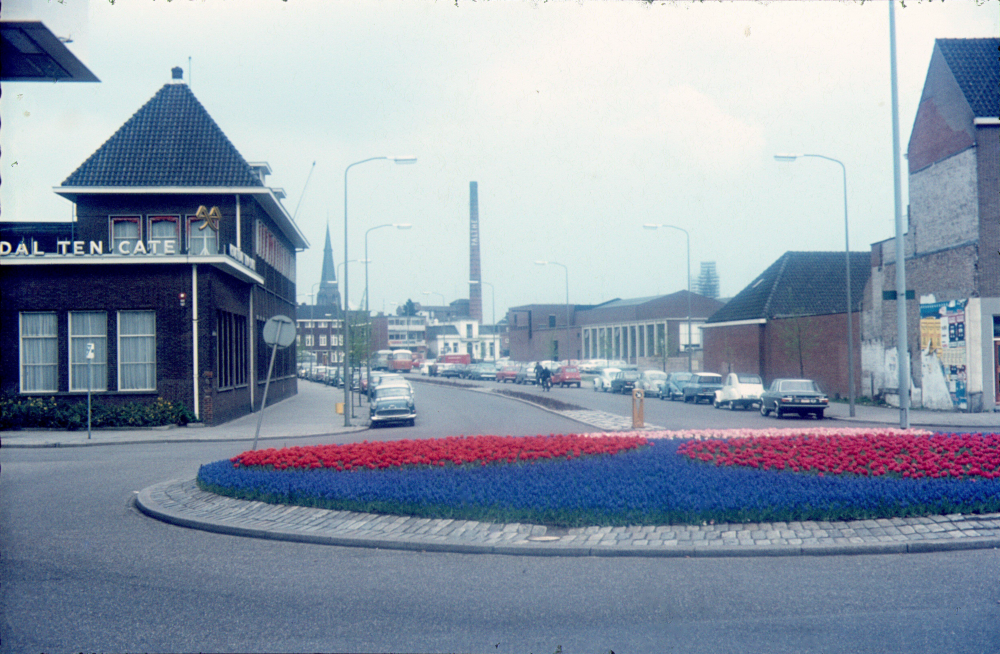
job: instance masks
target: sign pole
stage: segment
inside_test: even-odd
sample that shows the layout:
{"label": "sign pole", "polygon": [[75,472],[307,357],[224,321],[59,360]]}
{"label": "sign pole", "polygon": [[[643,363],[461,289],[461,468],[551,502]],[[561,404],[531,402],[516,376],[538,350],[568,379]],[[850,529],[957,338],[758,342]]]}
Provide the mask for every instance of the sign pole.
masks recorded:
{"label": "sign pole", "polygon": [[[252,449],[256,450],[269,388],[276,356],[277,349],[289,346],[295,339],[295,326],[291,319],[285,316],[275,316],[268,320],[263,331],[263,337],[266,343],[272,345],[272,351],[269,364],[267,378],[261,404],[255,436]],[[291,327],[291,334],[286,333],[283,340],[283,329],[286,325]]]}
{"label": "sign pole", "polygon": [[88,376],[88,383],[87,406],[88,410],[87,414],[88,432],[88,440],[90,440],[92,435],[91,424],[92,426],[92,404],[91,400],[92,392],[92,362],[95,356],[95,347],[94,343],[87,343],[87,355],[86,353]]}

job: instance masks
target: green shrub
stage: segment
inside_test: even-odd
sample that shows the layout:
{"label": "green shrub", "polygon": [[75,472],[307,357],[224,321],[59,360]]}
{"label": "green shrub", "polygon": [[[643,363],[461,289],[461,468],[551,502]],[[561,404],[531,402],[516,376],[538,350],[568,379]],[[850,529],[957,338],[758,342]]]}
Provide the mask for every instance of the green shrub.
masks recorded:
{"label": "green shrub", "polygon": [[[0,430],[35,428],[69,430],[85,429],[87,425],[87,407],[85,402],[60,400],[54,397],[20,397],[7,395],[0,398]],[[98,400],[92,403],[91,426],[97,428],[145,427],[171,425],[185,425],[194,420],[193,414],[181,403],[175,403],[158,397],[152,404],[132,402],[123,405],[109,406]]]}

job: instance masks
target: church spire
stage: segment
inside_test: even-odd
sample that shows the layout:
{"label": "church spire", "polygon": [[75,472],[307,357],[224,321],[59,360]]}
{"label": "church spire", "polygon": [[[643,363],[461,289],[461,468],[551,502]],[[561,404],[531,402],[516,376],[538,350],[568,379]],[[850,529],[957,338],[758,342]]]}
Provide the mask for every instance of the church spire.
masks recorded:
{"label": "church spire", "polygon": [[326,236],[320,284],[316,298],[316,305],[321,306],[340,306],[340,296],[333,256],[329,225],[327,224]]}

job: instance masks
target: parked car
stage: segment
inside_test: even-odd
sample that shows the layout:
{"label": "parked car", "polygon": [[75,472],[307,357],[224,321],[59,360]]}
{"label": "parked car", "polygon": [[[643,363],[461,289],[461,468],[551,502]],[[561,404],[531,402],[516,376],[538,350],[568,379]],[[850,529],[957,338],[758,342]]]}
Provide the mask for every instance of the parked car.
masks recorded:
{"label": "parked car", "polygon": [[667,375],[663,388],[660,395],[661,399],[679,400],[684,398],[684,387],[692,377],[692,373],[688,372],[672,372]]}
{"label": "parked car", "polygon": [[667,377],[667,373],[656,370],[646,370],[641,373],[640,378],[636,383],[636,387],[642,389],[646,396],[660,397],[664,385]]}
{"label": "parked car", "polygon": [[479,363],[470,366],[467,373],[467,378],[471,380],[492,381],[496,381],[497,371],[495,364],[491,363]]}
{"label": "parked car", "polygon": [[784,378],[774,380],[768,389],[762,394],[760,408],[761,415],[766,416],[772,411],[777,419],[788,413],[797,413],[801,416],[813,415],[818,419],[823,419],[825,410],[829,404],[829,399],[815,381],[807,379],[789,379]]}
{"label": "parked car", "polygon": [[519,368],[518,364],[508,362],[499,368],[496,373],[496,381],[499,383],[516,382],[517,373]]}
{"label": "parked car", "polygon": [[610,392],[626,394],[630,393],[635,387],[641,375],[637,370],[622,370],[616,374],[611,383]]}
{"label": "parked car", "polygon": [[402,422],[410,426],[415,425],[416,411],[413,392],[408,383],[404,382],[402,384],[394,382],[380,385],[374,389],[369,406],[370,418],[370,427],[395,422]]}
{"label": "parked car", "polygon": [[694,373],[683,388],[683,395],[684,401],[698,403],[704,401],[708,403],[714,403],[716,391],[722,388],[722,379],[721,375],[714,373]]}
{"label": "parked car", "polygon": [[536,362],[529,362],[522,365],[517,373],[515,383],[520,384],[537,384],[535,366],[536,368]]}
{"label": "parked car", "polygon": [[553,386],[558,385],[565,387],[575,386],[580,389],[582,382],[582,378],[579,368],[575,366],[559,366],[552,375],[551,380]]}
{"label": "parked car", "polygon": [[761,395],[764,393],[763,382],[757,374],[729,373],[726,377],[721,390],[716,393],[715,408],[746,409],[754,409],[759,408]]}
{"label": "parked car", "polygon": [[617,374],[621,372],[622,369],[610,367],[608,368],[601,368],[594,380],[594,390],[606,392],[610,391],[612,381]]}
{"label": "parked car", "polygon": [[439,363],[437,366],[437,376],[444,378],[456,378],[460,376],[460,369],[458,368],[458,364],[448,363]]}

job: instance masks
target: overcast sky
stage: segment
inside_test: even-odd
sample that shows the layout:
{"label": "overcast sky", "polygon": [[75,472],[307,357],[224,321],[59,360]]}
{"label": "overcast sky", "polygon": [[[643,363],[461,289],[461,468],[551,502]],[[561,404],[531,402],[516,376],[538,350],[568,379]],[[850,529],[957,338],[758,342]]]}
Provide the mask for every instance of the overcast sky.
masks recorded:
{"label": "overcast sky", "polygon": [[[286,189],[285,205],[313,246],[298,257],[298,300],[305,301],[319,279],[326,222],[330,223],[336,264],[343,263],[344,169],[353,162],[380,155],[415,155],[420,161],[409,167],[376,160],[350,169],[348,214],[350,258],[363,258],[365,230],[384,223],[413,223],[410,231],[382,229],[369,234],[371,307],[391,312],[408,298],[431,305],[469,296],[469,181],[478,181],[483,280],[493,285],[498,318],[511,305],[565,301],[564,269],[533,263],[547,259],[567,265],[570,302],[583,304],[669,293],[685,288],[685,238],[678,230],[645,231],[642,223],[669,223],[690,232],[692,279],[704,261],[716,261],[722,296],[733,296],[787,250],[844,250],[844,205],[839,165],[818,159],[776,163],[774,153],[809,151],[845,162],[852,251],[894,236],[894,215],[888,9],[886,2],[623,2],[243,0],[95,1],[4,0],[3,18],[32,16],[73,42],[68,46],[102,81],[94,84],[3,83],[1,107],[2,220],[69,220],[72,204],[51,192],[169,80],[171,67],[181,66],[194,93],[247,161],[268,161],[274,171],[268,183]],[[998,36],[1000,19],[995,1],[941,0],[896,4],[900,120],[904,153],[935,38]],[[351,263],[351,304],[363,295],[363,267]],[[484,293],[484,317],[489,322],[493,303],[488,286]]]}

